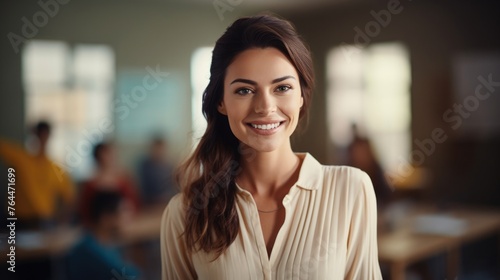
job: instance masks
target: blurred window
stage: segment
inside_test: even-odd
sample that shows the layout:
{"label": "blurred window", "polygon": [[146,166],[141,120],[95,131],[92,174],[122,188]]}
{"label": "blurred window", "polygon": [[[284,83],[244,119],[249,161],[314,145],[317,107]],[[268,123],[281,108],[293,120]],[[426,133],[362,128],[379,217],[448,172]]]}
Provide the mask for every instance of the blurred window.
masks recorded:
{"label": "blurred window", "polygon": [[331,50],[327,58],[327,105],[329,136],[332,142],[339,148],[345,148],[352,140],[351,125],[355,123],[362,135],[370,139],[377,157],[385,170],[389,171],[396,167],[402,158],[406,159],[410,153],[411,143],[410,136],[411,114],[410,91],[411,79],[409,55],[407,48],[399,43],[378,43],[366,47],[342,45]]}
{"label": "blurred window", "polygon": [[202,136],[205,131],[207,124],[202,112],[202,101],[203,93],[209,82],[210,74],[210,67],[213,47],[202,47],[197,49],[196,49],[191,58],[191,85],[193,94],[192,95],[192,100],[191,104],[192,116],[193,143],[196,144]]}
{"label": "blurred window", "polygon": [[102,138],[98,134],[99,125],[112,119],[111,104],[113,93],[115,78],[114,51],[109,47],[104,45],[79,44],[73,45],[60,41],[30,40],[22,51],[22,72],[25,97],[25,117],[27,124],[31,125],[42,119],[47,120],[52,124],[52,132],[48,150],[51,157],[70,171],[75,178],[88,172],[90,164],[92,144]]}

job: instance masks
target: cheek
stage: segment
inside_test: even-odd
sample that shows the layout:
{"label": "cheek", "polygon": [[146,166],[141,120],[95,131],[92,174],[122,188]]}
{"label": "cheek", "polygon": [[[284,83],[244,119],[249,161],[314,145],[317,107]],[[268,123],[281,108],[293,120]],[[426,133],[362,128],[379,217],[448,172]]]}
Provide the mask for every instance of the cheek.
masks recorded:
{"label": "cheek", "polygon": [[302,102],[301,103],[301,98],[297,98],[297,99],[290,100],[290,101],[283,104],[282,109],[286,115],[287,115],[294,119],[294,121],[297,121],[300,113]]}
{"label": "cheek", "polygon": [[230,102],[226,103],[228,106],[226,108],[227,115],[229,122],[236,122],[241,120],[244,116],[245,110],[244,106],[242,106],[237,102]]}
{"label": "cheek", "polygon": [[248,114],[250,110],[251,106],[251,99],[247,99],[237,98],[230,96],[226,96],[225,95],[224,100],[225,107],[229,121],[234,120],[238,121],[246,117]]}
{"label": "cheek", "polygon": [[245,106],[244,106],[239,102],[232,102],[228,100],[230,102],[225,102],[226,106],[226,111],[229,125],[231,130],[235,135],[239,135],[241,130],[245,129],[243,128],[243,124],[242,122],[247,115]]}

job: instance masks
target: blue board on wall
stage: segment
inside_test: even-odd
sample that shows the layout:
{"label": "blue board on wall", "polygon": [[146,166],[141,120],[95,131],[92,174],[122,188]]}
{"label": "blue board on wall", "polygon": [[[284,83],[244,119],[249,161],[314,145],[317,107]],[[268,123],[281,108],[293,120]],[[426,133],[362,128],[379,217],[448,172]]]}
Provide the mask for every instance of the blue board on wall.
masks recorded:
{"label": "blue board on wall", "polygon": [[173,138],[179,138],[179,133],[185,136],[190,127],[188,107],[186,95],[181,87],[178,75],[170,73],[164,77],[153,77],[147,69],[139,71],[124,71],[118,75],[117,84],[117,90],[114,101],[114,115],[117,129],[116,136],[120,139],[127,142],[143,142],[148,141],[153,134],[159,134],[168,135]]}

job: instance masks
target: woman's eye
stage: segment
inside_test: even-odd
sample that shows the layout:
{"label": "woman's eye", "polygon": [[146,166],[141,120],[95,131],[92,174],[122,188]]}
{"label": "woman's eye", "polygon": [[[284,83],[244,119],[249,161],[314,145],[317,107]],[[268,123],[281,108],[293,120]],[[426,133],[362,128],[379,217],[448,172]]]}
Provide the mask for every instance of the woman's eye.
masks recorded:
{"label": "woman's eye", "polygon": [[287,85],[281,85],[283,86],[278,86],[276,89],[276,91],[281,92],[285,92],[291,89],[291,87]]}
{"label": "woman's eye", "polygon": [[235,91],[237,92],[234,93],[241,95],[246,95],[252,93],[252,90],[247,88],[241,88]]}

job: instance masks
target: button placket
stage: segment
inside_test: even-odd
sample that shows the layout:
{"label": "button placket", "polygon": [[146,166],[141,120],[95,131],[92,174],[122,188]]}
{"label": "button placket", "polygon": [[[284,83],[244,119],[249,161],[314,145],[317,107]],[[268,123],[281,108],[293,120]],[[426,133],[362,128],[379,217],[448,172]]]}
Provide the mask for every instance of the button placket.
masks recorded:
{"label": "button placket", "polygon": [[270,258],[269,257],[270,266],[273,267],[275,266],[279,254],[284,244],[285,240],[283,236],[288,229],[291,217],[290,216],[290,203],[293,196],[296,190],[296,184],[290,189],[288,194],[283,198],[282,203],[284,207],[285,211],[285,220],[282,225],[278,232]]}
{"label": "button placket", "polygon": [[248,204],[247,205],[248,212],[250,216],[251,220],[252,227],[253,233],[258,251],[261,264],[264,275],[264,279],[269,280],[271,279],[271,266],[267,254],[267,250],[262,232],[261,226],[256,203],[251,194],[245,190],[241,190],[245,195],[245,200]]}

